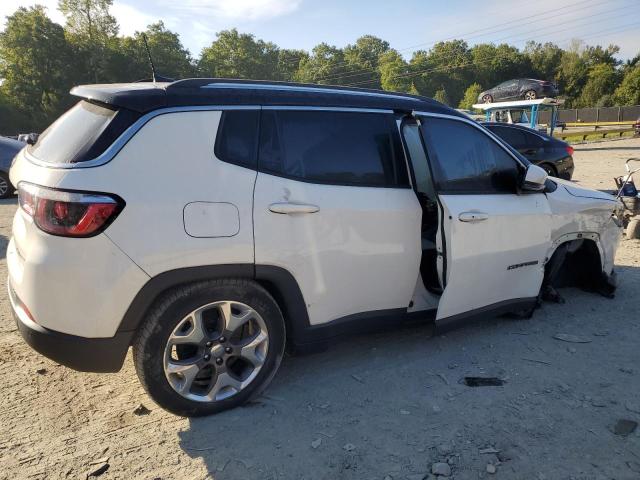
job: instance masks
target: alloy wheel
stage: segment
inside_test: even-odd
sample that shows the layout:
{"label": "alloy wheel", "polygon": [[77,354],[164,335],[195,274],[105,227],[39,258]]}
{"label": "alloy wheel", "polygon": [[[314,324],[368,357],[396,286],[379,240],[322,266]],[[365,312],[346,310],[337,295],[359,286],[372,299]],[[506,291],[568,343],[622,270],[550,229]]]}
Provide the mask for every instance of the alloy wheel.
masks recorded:
{"label": "alloy wheel", "polygon": [[163,365],[166,378],[173,389],[182,396],[190,400],[204,402],[212,402],[226,399],[236,394],[248,386],[257,376],[265,361],[269,344],[269,336],[266,324],[260,315],[248,305],[233,301],[218,301],[200,307],[190,313],[180,321],[169,336],[165,348]]}
{"label": "alloy wheel", "polygon": [[527,100],[532,100],[536,99],[536,93],[533,91],[529,91],[525,92],[524,98]]}

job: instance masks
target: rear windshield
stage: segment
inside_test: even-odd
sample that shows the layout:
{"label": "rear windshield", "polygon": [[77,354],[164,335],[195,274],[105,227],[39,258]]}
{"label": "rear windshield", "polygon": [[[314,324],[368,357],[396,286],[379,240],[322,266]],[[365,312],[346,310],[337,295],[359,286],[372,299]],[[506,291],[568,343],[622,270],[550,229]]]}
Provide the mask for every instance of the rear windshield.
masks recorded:
{"label": "rear windshield", "polygon": [[29,147],[29,152],[39,160],[51,163],[75,163],[90,160],[97,157],[105,151],[140,115],[128,110],[115,108],[104,104],[98,104],[83,100],[78,103],[57,120],[40,135],[35,145]]}

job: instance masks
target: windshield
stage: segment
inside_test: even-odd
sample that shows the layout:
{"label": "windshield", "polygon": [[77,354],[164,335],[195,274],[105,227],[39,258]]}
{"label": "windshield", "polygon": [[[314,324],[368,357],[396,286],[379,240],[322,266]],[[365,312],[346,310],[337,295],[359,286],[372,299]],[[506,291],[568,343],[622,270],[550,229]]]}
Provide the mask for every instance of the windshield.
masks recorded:
{"label": "windshield", "polygon": [[136,115],[128,111],[101,104],[96,104],[83,100],[78,103],[57,120],[40,135],[36,144],[28,148],[29,152],[39,160],[51,163],[75,163],[89,160],[98,156],[135,120]]}

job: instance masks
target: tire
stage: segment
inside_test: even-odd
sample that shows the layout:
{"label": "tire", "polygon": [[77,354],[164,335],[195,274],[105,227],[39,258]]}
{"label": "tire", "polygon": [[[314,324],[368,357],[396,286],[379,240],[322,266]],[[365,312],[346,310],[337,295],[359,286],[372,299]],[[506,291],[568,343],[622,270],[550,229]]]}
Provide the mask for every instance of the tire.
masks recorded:
{"label": "tire", "polygon": [[8,198],[12,196],[15,190],[10,181],[8,174],[4,172],[0,172],[0,199],[4,199]]}
{"label": "tire", "polygon": [[546,163],[545,163],[538,165],[542,168],[547,172],[548,176],[554,177],[558,177],[558,174],[556,169],[553,165]]}
{"label": "tire", "polygon": [[524,93],[523,98],[526,100],[535,100],[537,97],[537,93],[533,90],[529,90]]}
{"label": "tire", "polygon": [[484,103],[492,103],[493,101],[493,97],[489,94],[487,94],[482,97],[483,104]]}
{"label": "tire", "polygon": [[[241,405],[262,392],[273,378],[282,360],[285,344],[285,327],[283,317],[277,303],[267,291],[255,282],[243,279],[221,279],[180,286],[165,293],[154,303],[133,341],[133,358],[137,374],[144,389],[159,406],[177,415],[190,417],[214,414]],[[249,332],[256,330],[254,340],[239,339],[238,332]],[[253,352],[245,355],[245,348]],[[201,328],[196,330],[196,319]],[[238,324],[233,329],[230,324]]]}

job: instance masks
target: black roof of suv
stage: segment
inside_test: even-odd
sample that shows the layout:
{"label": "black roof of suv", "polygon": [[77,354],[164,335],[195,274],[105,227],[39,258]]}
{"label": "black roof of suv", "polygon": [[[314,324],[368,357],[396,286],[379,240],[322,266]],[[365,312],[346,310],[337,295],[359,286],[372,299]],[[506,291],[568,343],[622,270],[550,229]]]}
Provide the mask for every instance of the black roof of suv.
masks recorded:
{"label": "black roof of suv", "polygon": [[464,117],[457,111],[426,97],[376,90],[331,86],[265,81],[197,78],[172,82],[111,84],[87,85],[75,87],[70,91],[75,96],[144,113],[161,108],[187,106],[232,105],[314,106],[386,109],[404,111],[426,111]]}

